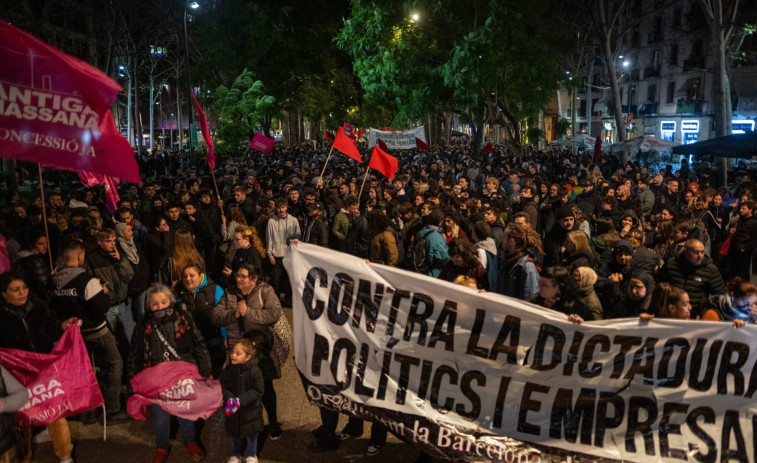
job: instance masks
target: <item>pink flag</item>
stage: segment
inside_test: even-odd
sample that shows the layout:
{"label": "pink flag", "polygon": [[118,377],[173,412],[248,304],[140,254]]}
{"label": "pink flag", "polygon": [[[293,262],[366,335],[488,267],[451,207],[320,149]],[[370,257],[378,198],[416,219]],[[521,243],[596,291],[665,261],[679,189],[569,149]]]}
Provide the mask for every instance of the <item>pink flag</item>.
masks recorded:
{"label": "pink flag", "polygon": [[256,133],[253,138],[249,146],[249,148],[257,150],[265,154],[270,153],[274,145],[274,139],[271,138],[259,133]]}
{"label": "pink flag", "polygon": [[166,361],[142,371],[132,378],[131,383],[134,393],[127,403],[127,412],[132,418],[144,420],[147,405],[156,404],[172,415],[190,420],[207,419],[223,404],[220,381],[213,379],[206,379],[201,376],[196,365],[181,361]]}
{"label": "pink flag", "polygon": [[0,20],[0,95],[0,156],[41,163],[70,171],[90,171],[134,182],[140,182],[137,162],[127,139],[120,134],[109,109],[121,87],[101,71],[56,49],[28,34]]}
{"label": "pink flag", "polygon": [[216,162],[214,144],[211,137],[206,116],[202,109],[193,92],[191,93],[198,116],[201,131],[205,141],[207,153],[207,159],[208,165],[211,169],[215,169],[215,160]]}
{"label": "pink flag", "polygon": [[119,180],[112,177],[92,172],[83,171],[78,173],[78,176],[81,181],[88,186],[103,185],[105,192],[107,208],[111,214],[115,213],[120,196],[118,194],[116,186],[119,182]]}
{"label": "pink flag", "polygon": [[80,333],[78,325],[73,323],[64,333],[50,354],[46,354],[14,349],[0,349],[0,364],[31,392],[29,401],[15,416],[17,423],[23,426],[40,426],[49,424],[60,418],[77,414],[103,405],[103,400],[87,351]]}
{"label": "pink flag", "polygon": [[344,134],[351,138],[353,138],[353,134],[355,131],[355,126],[347,122],[344,122],[343,127]]}

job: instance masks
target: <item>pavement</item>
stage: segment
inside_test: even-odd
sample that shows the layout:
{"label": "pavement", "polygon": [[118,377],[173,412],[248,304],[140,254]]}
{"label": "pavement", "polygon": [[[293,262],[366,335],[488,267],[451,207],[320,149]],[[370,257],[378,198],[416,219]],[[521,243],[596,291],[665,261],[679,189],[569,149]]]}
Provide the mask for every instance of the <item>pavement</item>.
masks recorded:
{"label": "pavement", "polygon": [[[273,462],[354,462],[358,461],[375,462],[412,462],[420,452],[412,446],[404,443],[390,434],[386,445],[377,456],[369,457],[364,454],[369,444],[370,423],[366,422],[363,437],[344,441],[337,451],[322,453],[310,453],[306,447],[313,439],[311,432],[320,425],[320,416],[317,408],[309,404],[293,360],[289,359],[283,368],[282,377],[274,382],[277,393],[279,420],[282,424],[283,436],[276,441],[266,440],[259,456],[261,463]],[[148,421],[133,421],[117,426],[108,426],[106,440],[103,440],[103,427],[99,424],[86,426],[70,418],[69,424],[75,448],[74,455],[75,461],[81,463],[99,462],[114,463],[150,462],[155,447],[151,421],[148,413]],[[208,420],[201,424],[200,441],[206,451],[206,462],[226,462],[230,454],[230,441],[224,427],[224,414],[222,408]],[[174,429],[168,462],[173,463],[192,461],[185,452],[178,429]],[[53,452],[52,445],[49,441],[34,445],[33,462],[52,463],[58,461]],[[292,321],[292,308],[285,308],[283,313]],[[346,424],[348,418],[342,414],[338,431]]]}

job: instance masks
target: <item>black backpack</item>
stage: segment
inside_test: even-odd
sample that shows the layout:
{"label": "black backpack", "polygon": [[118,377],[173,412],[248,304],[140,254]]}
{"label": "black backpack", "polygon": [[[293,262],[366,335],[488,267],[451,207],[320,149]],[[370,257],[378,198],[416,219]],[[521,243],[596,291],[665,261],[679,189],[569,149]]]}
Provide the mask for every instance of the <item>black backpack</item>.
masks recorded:
{"label": "black backpack", "polygon": [[429,267],[427,260],[427,247],[426,238],[428,234],[434,232],[431,230],[421,230],[410,244],[405,261],[405,267],[409,270],[419,273],[426,274],[428,273]]}

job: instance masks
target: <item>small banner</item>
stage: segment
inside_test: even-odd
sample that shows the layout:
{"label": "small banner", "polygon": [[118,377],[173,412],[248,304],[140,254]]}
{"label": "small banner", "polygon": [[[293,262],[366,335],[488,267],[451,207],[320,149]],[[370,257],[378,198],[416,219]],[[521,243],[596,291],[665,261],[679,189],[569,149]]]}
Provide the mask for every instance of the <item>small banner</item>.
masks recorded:
{"label": "small banner", "polygon": [[140,420],[146,419],[145,412],[148,405],[157,404],[164,410],[172,415],[190,420],[207,419],[223,404],[220,381],[211,378],[207,379],[202,377],[199,373],[197,366],[184,361],[167,361],[143,370],[132,379],[131,383],[134,393],[127,403],[127,412],[132,418]]}
{"label": "small banner", "polygon": [[384,131],[377,129],[371,128],[368,135],[368,146],[371,148],[378,143],[378,140],[382,140],[387,145],[388,149],[413,149],[417,147],[416,138],[426,143],[424,127],[420,127],[404,131]]}
{"label": "small banner", "polygon": [[479,293],[472,289],[391,267],[375,264],[322,247],[301,243],[291,246],[283,262],[293,284],[295,359],[307,395],[312,404],[383,423],[393,432],[440,458],[453,461],[540,461],[539,452],[522,441],[611,459],[636,462],[701,461],[755,461],[755,431],[757,427],[757,327],[750,325],[737,330],[730,323],[656,319],[644,325],[637,319],[606,320],[578,325],[567,322],[566,315],[494,293]]}
{"label": "small banner", "polygon": [[77,323],[72,323],[61,337],[50,354],[45,354],[13,349],[0,349],[0,364],[29,390],[29,400],[25,406],[15,414],[16,422],[22,426],[41,426],[49,424],[60,418],[74,415],[103,405],[103,399],[85,346]]}
{"label": "small banner", "polygon": [[105,192],[107,209],[111,214],[115,214],[120,197],[117,191],[117,186],[119,180],[110,176],[99,174],[92,172],[83,171],[78,173],[79,179],[86,185],[91,187],[97,185],[103,185]]}
{"label": "small banner", "polygon": [[260,133],[256,133],[250,143],[249,148],[257,150],[265,154],[269,154],[274,146],[275,140]]}

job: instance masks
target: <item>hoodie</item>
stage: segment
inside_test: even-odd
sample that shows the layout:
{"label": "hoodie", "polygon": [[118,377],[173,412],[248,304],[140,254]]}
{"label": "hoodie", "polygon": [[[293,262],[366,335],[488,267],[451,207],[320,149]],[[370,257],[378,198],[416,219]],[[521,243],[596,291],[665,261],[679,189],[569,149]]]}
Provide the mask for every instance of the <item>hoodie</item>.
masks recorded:
{"label": "hoodie", "polygon": [[59,319],[66,319],[74,316],[82,320],[81,332],[85,337],[88,332],[95,332],[106,326],[105,315],[110,306],[108,295],[104,292],[99,280],[80,267],[61,267],[52,276],[49,291],[51,306]]}

